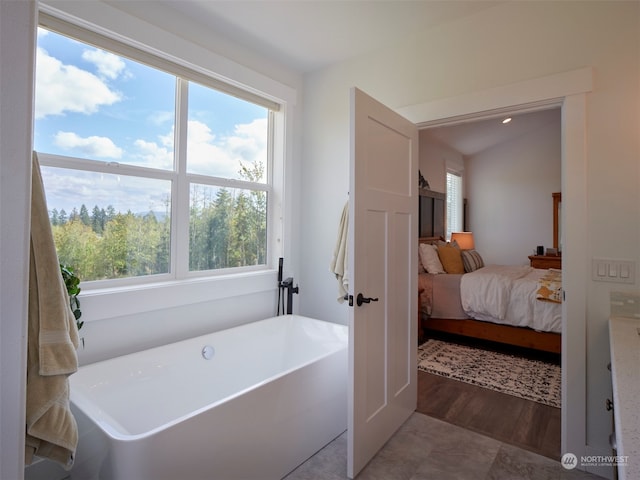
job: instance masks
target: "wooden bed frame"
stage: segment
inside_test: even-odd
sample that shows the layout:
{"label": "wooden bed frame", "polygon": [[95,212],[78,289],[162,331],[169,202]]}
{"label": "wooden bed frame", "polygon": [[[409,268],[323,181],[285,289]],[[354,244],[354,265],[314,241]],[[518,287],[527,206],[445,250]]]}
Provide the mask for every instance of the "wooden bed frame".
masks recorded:
{"label": "wooden bed frame", "polygon": [[[425,317],[421,315],[419,319],[418,333],[419,343],[423,343],[425,336],[425,331],[433,331],[459,335],[537,350],[559,354],[561,353],[561,334],[552,332],[540,332],[527,327],[519,327],[472,319],[445,319]],[[433,243],[444,239],[441,237],[421,237],[418,243]],[[419,306],[421,292],[419,292]]]}
{"label": "wooden bed frame", "polygon": [[550,332],[540,332],[527,327],[518,327],[471,319],[441,319],[420,317],[418,335],[421,343],[425,339],[425,331],[436,331],[497,342],[526,348],[559,354],[561,353],[561,334]]}

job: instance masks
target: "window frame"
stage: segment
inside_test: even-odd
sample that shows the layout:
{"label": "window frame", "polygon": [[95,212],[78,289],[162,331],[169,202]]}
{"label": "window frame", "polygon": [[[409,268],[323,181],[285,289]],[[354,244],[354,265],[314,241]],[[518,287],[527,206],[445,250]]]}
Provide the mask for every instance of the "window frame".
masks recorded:
{"label": "window frame", "polygon": [[[267,173],[266,183],[186,173],[186,142],[180,146],[176,140],[173,170],[76,158],[38,152],[40,165],[55,167],[166,180],[172,183],[171,218],[171,261],[168,273],[108,280],[86,281],[82,283],[83,297],[88,296],[89,303],[93,304],[95,299],[118,293],[139,295],[141,291],[150,292],[149,299],[155,302],[171,291],[170,297],[175,297],[177,287],[184,295],[189,290],[196,294],[192,302],[202,301],[205,296],[209,300],[234,296],[225,288],[215,295],[194,289],[194,285],[213,281],[217,284],[236,285],[231,291],[248,293],[266,290],[265,280],[274,270],[274,259],[282,255],[282,200],[284,196],[285,130],[287,125],[286,114],[286,101],[259,92],[254,88],[218,78],[215,73],[182,61],[177,58],[95,26],[80,26],[67,19],[62,19],[41,9],[39,13],[39,26],[171,74],[177,76],[177,89],[186,89],[187,82],[194,82],[269,108],[269,149],[266,163]],[[189,196],[191,182],[213,186],[263,191],[267,193],[267,209],[266,264],[201,271],[189,271]],[[186,101],[180,102],[176,91],[176,130],[179,122],[187,122]],[[168,301],[167,307],[191,302],[187,299]],[[122,314],[138,309],[124,308]]]}
{"label": "window frame", "polygon": [[[446,218],[446,240],[450,241],[452,233],[462,231],[464,227],[463,220],[463,204],[464,200],[463,187],[463,182],[464,180],[462,172],[447,167],[446,174],[446,186],[447,202],[446,209],[447,213]],[[449,187],[450,183],[449,178],[451,176],[459,177],[459,191],[455,192],[457,199],[455,199],[455,204]],[[456,213],[455,217],[457,221],[457,225],[452,225],[452,219],[454,216],[449,211],[454,208],[456,209]]]}

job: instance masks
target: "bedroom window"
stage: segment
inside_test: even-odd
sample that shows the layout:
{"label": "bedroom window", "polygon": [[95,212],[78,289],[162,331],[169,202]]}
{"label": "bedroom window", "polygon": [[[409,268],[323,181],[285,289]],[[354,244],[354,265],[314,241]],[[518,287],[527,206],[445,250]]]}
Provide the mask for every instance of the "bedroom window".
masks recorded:
{"label": "bedroom window", "polygon": [[38,152],[56,246],[61,263],[72,266],[85,285],[111,286],[267,268],[268,237],[272,183],[273,118],[280,105],[230,85],[94,33],[67,26],[75,38],[58,33],[67,31],[61,21],[45,16],[38,34],[36,75],[34,149]]}
{"label": "bedroom window", "polygon": [[462,176],[457,172],[447,171],[446,178],[447,195],[446,216],[446,237],[449,241],[453,232],[458,232],[463,230],[463,205],[462,182]]}

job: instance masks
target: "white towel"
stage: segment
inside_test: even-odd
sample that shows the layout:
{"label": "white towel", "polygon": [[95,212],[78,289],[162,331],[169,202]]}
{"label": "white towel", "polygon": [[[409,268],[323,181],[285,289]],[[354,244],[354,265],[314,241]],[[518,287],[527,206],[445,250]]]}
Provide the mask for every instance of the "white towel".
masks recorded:
{"label": "white towel", "polygon": [[343,209],[338,231],[338,236],[330,268],[332,273],[334,273],[338,282],[338,288],[339,294],[337,298],[338,302],[343,303],[348,292],[349,285],[348,270],[348,251],[347,251],[349,215],[349,203],[347,202]]}
{"label": "white towel", "polygon": [[38,159],[34,151],[33,160],[31,220],[31,246],[28,313],[28,347],[25,463],[30,464],[34,455],[51,459],[68,469],[72,467],[78,439],[77,424],[70,410],[68,376],[76,371],[78,367],[76,350],[78,346],[78,332],[75,318],[69,304],[69,299],[61,273],[50,225]]}

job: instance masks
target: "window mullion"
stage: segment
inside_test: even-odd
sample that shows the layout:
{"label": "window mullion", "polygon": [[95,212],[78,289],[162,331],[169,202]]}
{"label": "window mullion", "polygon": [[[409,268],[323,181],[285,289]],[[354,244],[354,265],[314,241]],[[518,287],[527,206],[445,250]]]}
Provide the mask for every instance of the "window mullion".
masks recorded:
{"label": "window mullion", "polygon": [[176,94],[176,117],[174,133],[174,167],[177,172],[177,179],[173,187],[174,199],[173,205],[172,236],[172,270],[178,278],[185,278],[189,270],[189,236],[190,232],[189,223],[189,197],[190,185],[186,174],[187,150],[188,99],[188,82],[177,77]]}

